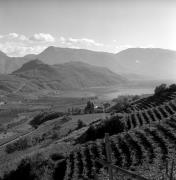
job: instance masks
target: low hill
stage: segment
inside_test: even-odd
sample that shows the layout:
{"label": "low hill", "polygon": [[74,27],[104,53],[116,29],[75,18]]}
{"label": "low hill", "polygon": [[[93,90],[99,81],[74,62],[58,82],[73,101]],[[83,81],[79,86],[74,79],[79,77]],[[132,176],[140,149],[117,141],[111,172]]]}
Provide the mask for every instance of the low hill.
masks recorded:
{"label": "low hill", "polygon": [[24,78],[37,85],[43,88],[49,88],[59,90],[64,90],[85,88],[96,87],[102,87],[114,85],[120,85],[124,84],[128,82],[127,79],[113,72],[106,68],[93,66],[85,63],[79,62],[71,62],[63,64],[51,65],[45,64],[41,61],[37,59],[26,63],[19,69],[18,70],[13,72],[12,75],[14,75],[18,77]]}

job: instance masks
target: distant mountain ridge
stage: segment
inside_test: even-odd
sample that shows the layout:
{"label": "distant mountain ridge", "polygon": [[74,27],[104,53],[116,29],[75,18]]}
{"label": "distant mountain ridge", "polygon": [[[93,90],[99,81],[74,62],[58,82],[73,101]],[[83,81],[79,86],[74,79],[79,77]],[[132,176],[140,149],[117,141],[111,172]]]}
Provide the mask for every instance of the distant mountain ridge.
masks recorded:
{"label": "distant mountain ridge", "polygon": [[25,63],[30,60],[28,57],[29,56],[23,57],[10,57],[6,55],[6,54],[1,51],[0,52],[0,73],[8,74],[9,73],[13,72],[13,71],[18,69],[19,68]]}
{"label": "distant mountain ridge", "polygon": [[115,55],[116,57],[117,62],[123,61],[123,65],[124,67],[128,67],[130,68],[130,72],[143,75],[146,76],[150,76],[156,79],[175,79],[176,81],[176,51],[158,48],[130,48],[120,52]]}
{"label": "distant mountain ridge", "polygon": [[109,53],[105,52],[98,52],[82,49],[75,49],[55,47],[52,46],[45,49],[44,51],[37,55],[27,55],[23,57],[7,57],[4,53],[0,53],[0,73],[10,73],[18,69],[25,63],[33,59],[39,59],[43,62],[51,65],[56,64],[60,64],[73,61],[73,62],[78,61],[87,63],[91,65],[106,67],[112,71],[119,74],[126,75],[127,78],[131,76],[131,79],[143,79],[143,77],[151,79],[176,79],[176,73],[175,69],[176,65],[176,51],[169,50],[157,48],[130,48],[122,51],[116,54]]}

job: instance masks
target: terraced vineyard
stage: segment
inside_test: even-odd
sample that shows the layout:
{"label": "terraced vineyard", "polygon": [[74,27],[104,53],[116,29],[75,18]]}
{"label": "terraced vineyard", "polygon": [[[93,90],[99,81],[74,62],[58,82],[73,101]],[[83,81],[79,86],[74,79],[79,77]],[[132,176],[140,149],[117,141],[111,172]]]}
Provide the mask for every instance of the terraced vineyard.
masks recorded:
{"label": "terraced vineyard", "polygon": [[[159,99],[153,99],[152,98],[153,102],[147,105],[148,102],[151,102],[151,97],[147,98],[139,103],[137,103],[139,108],[134,110],[129,113],[123,113],[123,117],[119,120],[124,124],[124,131],[117,133],[113,128],[111,132],[107,132],[111,134],[110,141],[112,151],[112,155],[113,163],[118,166],[130,170],[135,171],[147,177],[152,176],[156,178],[156,169],[160,172],[163,167],[165,167],[166,160],[176,157],[176,104],[175,93],[171,93],[168,95]],[[71,153],[67,159],[66,167],[66,171],[64,180],[81,179],[93,179],[94,173],[99,174],[102,167],[95,161],[96,157],[101,159],[106,160],[106,156],[104,138],[103,136],[101,139],[94,139],[76,147]],[[151,169],[152,167],[154,170],[153,175],[151,172],[147,174],[147,170]],[[98,128],[103,129],[101,126],[97,126],[97,131]],[[107,131],[111,128],[107,127],[107,128],[104,127]],[[113,118],[119,118],[118,115]],[[141,108],[142,106],[145,108]]]}
{"label": "terraced vineyard", "polygon": [[131,113],[124,113],[122,117],[119,118],[118,114],[114,116],[107,120],[107,122],[103,122],[97,125],[92,129],[91,130],[92,126],[79,138],[78,142],[80,143],[84,143],[88,141],[93,140],[92,141],[97,139],[104,138],[104,133],[108,133],[111,135],[113,135],[128,131],[136,128],[140,128],[153,125],[161,122],[172,116],[176,113],[176,99],[173,99],[162,105],[144,110],[136,111],[135,111]]}
{"label": "terraced vineyard", "polygon": [[[159,165],[159,164],[164,165],[166,159],[172,158],[175,154],[176,146],[176,117],[167,120],[160,124],[156,124],[150,127],[146,127],[141,129],[134,129],[128,132],[123,133],[118,135],[111,136],[111,146],[113,154],[113,163],[118,166],[128,169],[135,170],[142,167],[146,163],[152,166],[156,164]],[[81,146],[76,148],[69,156],[67,160],[67,168],[65,178],[65,180],[78,179],[93,179],[93,172],[99,173],[101,166],[94,159],[98,158],[106,160],[105,145],[103,140],[98,140],[94,142],[89,142]]]}
{"label": "terraced vineyard", "polygon": [[[176,100],[175,93],[169,92],[164,95],[155,97],[151,96],[139,101],[145,105],[140,107],[139,102],[134,102],[134,104],[140,108],[132,109],[128,112],[124,112],[123,110],[119,113],[114,114],[103,120],[101,119],[91,124],[72,132],[68,135],[61,139],[54,141],[55,145],[59,145],[59,148],[62,149],[63,143],[66,147],[68,153],[63,154],[61,159],[55,161],[53,165],[55,168],[54,173],[60,177],[55,179],[66,180],[93,180],[95,174],[99,176],[99,180],[105,180],[107,175],[103,168],[96,160],[98,158],[107,161],[104,138],[106,132],[110,134],[110,144],[112,151],[112,158],[113,164],[127,170],[134,171],[135,173],[151,179],[159,180],[161,176],[161,172],[165,171],[166,162],[176,158]],[[54,147],[53,143],[48,150],[49,151]],[[123,179],[119,173],[118,172],[119,179]],[[21,173],[21,167],[17,168]],[[124,180],[132,179],[128,177]],[[50,119],[48,116],[46,120]]]}
{"label": "terraced vineyard", "polygon": [[175,99],[176,97],[176,91],[172,91],[170,92],[166,92],[158,96],[154,95],[144,98],[142,98],[131,103],[129,107],[127,108],[129,109],[124,110],[124,111],[129,113],[130,112],[143,110],[151,108],[158,106],[159,106],[168,102],[171,100]]}
{"label": "terraced vineyard", "polygon": [[126,114],[122,120],[125,124],[125,129],[129,130],[133,128],[138,128],[142,126],[149,125],[154,124],[152,123],[157,123],[168,118],[176,113],[176,100],[174,99],[162,105],[155,107],[146,109],[146,110],[135,111],[131,113],[126,113]]}

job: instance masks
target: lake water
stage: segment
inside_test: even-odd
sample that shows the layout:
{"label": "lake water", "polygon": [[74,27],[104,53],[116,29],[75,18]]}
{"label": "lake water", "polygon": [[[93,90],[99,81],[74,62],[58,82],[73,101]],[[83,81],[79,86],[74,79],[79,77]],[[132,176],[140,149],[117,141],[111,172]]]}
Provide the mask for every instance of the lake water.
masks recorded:
{"label": "lake water", "polygon": [[123,95],[137,95],[148,94],[152,94],[154,92],[154,88],[150,87],[144,88],[134,87],[136,88],[126,88],[113,87],[109,88],[94,88],[85,90],[71,91],[65,91],[59,94],[59,96],[57,93],[57,97],[74,98],[86,98],[93,97],[97,96],[99,100],[111,100],[118,97],[118,96]]}
{"label": "lake water", "polygon": [[106,93],[98,95],[98,96],[100,99],[109,100],[116,98],[121,95],[138,95],[149,94],[153,94],[154,90],[154,88],[127,88],[129,89],[125,88],[127,89],[120,89],[117,91]]}

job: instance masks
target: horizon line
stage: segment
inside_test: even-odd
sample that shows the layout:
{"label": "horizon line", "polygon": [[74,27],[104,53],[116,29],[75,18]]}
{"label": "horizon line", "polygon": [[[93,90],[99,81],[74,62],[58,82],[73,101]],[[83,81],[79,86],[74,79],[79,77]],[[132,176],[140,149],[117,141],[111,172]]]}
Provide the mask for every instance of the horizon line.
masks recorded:
{"label": "horizon line", "polygon": [[101,53],[113,54],[117,54],[128,49],[159,49],[163,50],[174,51],[176,52],[176,50],[172,49],[157,47],[143,47],[137,46],[126,48],[123,49],[119,51],[114,53],[112,52],[98,50],[94,50],[85,48],[80,48],[68,47],[52,46],[52,45],[47,47],[39,53],[33,53],[29,54],[31,53],[21,56],[11,56],[7,54],[9,53],[7,53],[2,50],[0,50],[0,52],[4,53],[7,57],[16,57],[16,58],[20,57],[24,57],[30,55],[38,55],[45,51],[49,48],[56,48],[65,49],[78,50],[82,50],[94,52]]}

